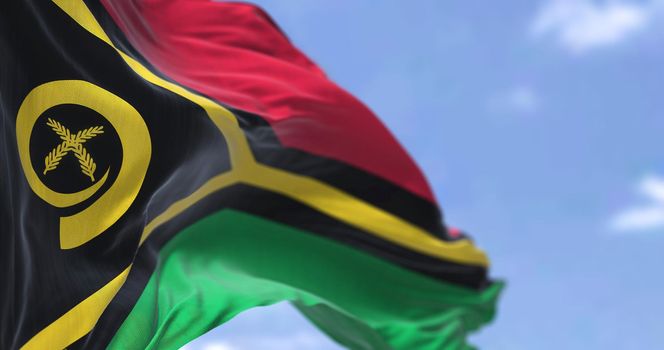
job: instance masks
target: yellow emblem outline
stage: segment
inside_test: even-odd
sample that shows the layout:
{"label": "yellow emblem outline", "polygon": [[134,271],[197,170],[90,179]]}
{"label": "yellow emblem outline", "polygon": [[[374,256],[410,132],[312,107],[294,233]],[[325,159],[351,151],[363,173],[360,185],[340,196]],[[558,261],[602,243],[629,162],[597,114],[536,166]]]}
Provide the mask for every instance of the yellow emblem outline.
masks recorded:
{"label": "yellow emblem outline", "polygon": [[61,193],[48,188],[37,175],[30,159],[29,144],[33,128],[39,117],[47,110],[57,105],[70,104],[83,106],[92,109],[109,121],[119,136],[123,150],[133,150],[129,152],[123,152],[122,161],[116,180],[95,202],[78,213],[60,218],[60,245],[62,249],[71,249],[82,245],[105,231],[126,212],[138,194],[145,177],[151,156],[151,142],[147,126],[138,111],[124,100],[108,91],[89,82],[77,80],[61,80],[42,84],[30,91],[19,108],[16,123],[16,132],[18,148],[22,167],[29,185],[40,198],[54,207],[65,208],[84,202],[100,190],[107,180],[110,170],[108,168],[101,179],[87,188],[75,193]]}

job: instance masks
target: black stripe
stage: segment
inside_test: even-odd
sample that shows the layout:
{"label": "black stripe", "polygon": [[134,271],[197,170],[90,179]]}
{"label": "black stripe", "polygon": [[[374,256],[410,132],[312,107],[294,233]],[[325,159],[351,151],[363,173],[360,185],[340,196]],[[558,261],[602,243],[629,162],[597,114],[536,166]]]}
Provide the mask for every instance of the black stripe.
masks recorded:
{"label": "black stripe", "polygon": [[264,164],[290,172],[315,178],[353,195],[401,218],[444,240],[450,240],[455,239],[447,235],[439,208],[431,202],[383,178],[364,171],[340,161],[325,157],[311,154],[300,150],[283,146],[268,123],[262,118],[254,114],[231,108],[247,136],[248,141],[257,161]]}
{"label": "black stripe", "polygon": [[[194,93],[207,97],[232,111],[237,118],[245,134],[256,159],[261,163],[302,175],[310,176],[338,188],[393,214],[444,240],[452,240],[462,238],[449,236],[443,223],[441,212],[437,205],[383,178],[369,173],[340,161],[283,146],[266,120],[259,116],[230,106],[211,97],[183,86]],[[177,85],[182,86],[158,70],[130,44],[126,37],[99,1],[87,0],[86,2],[104,30],[118,48],[131,56],[160,77]]]}
{"label": "black stripe", "polygon": [[125,283],[102,316],[93,331],[86,337],[77,343],[80,349],[102,349],[106,347],[141,295],[159,261],[159,251],[175,235],[194,223],[211,214],[226,208],[231,208],[295,227],[371,254],[405,268],[425,275],[436,280],[457,285],[476,290],[482,290],[491,284],[487,277],[487,270],[481,267],[459,264],[441,260],[407,250],[399,246],[374,237],[350,226],[334,220],[298,202],[274,193],[246,185],[236,185],[215,192],[155,230],[140,249],[134,260],[133,267]]}

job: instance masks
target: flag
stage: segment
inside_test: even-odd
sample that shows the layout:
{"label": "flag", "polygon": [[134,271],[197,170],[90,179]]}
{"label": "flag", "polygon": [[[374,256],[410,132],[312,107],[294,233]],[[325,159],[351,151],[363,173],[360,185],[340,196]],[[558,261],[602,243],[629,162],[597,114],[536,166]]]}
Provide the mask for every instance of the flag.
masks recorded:
{"label": "flag", "polygon": [[489,259],[463,232],[445,226],[431,189],[415,163],[367,107],[332,82],[312,61],[296,49],[265,12],[250,4],[213,2],[205,0],[22,0],[0,4],[1,221],[0,349],[175,349],[249,308],[287,300],[331,338],[351,349],[467,349],[466,334],[491,321],[502,284],[488,279]]}

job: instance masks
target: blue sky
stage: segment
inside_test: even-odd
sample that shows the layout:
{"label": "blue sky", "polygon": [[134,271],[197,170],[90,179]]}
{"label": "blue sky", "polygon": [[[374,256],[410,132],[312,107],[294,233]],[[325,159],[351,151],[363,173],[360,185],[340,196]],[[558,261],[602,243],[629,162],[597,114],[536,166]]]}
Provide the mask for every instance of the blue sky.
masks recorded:
{"label": "blue sky", "polygon": [[[330,77],[368,104],[400,139],[426,173],[445,212],[447,222],[468,230],[493,259],[492,275],[508,282],[495,322],[470,339],[482,349],[655,349],[664,346],[664,284],[661,269],[664,264],[664,87],[664,1],[517,0],[501,1],[385,1],[354,0],[332,1],[282,0],[258,2],[273,16],[292,40],[324,68]],[[338,349],[285,304],[249,311],[187,346],[188,350],[291,349]]]}

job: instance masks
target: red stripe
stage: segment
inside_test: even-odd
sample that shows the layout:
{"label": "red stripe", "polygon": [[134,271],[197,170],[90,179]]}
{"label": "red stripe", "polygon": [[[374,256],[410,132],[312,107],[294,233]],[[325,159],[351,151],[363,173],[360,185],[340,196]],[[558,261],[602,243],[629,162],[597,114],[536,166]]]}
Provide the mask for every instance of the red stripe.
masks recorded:
{"label": "red stripe", "polygon": [[270,123],[281,142],[286,146],[342,161],[384,178],[432,201],[434,196],[420,170],[391,134],[365,105],[329,80],[316,65],[292,45],[266,13],[253,5],[238,3],[217,3],[204,0],[144,0],[116,1],[102,0],[103,4],[136,49],[160,71],[179,83],[239,109],[260,115]]}

